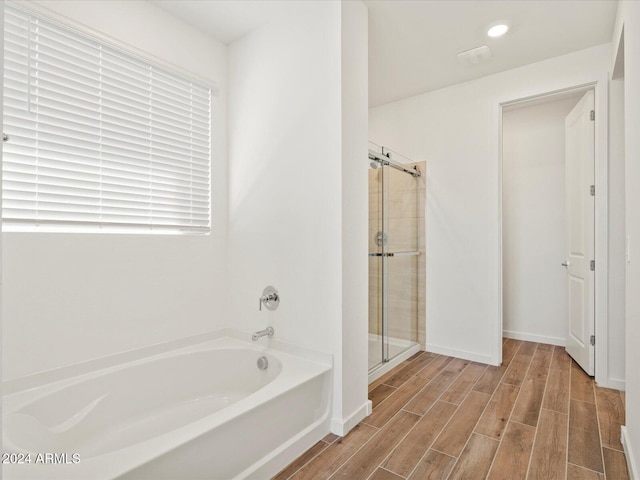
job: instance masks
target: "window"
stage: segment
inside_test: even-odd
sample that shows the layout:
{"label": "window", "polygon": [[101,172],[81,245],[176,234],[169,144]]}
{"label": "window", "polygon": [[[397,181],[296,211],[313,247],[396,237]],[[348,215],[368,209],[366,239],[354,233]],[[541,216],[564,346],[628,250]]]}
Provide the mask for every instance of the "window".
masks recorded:
{"label": "window", "polygon": [[210,225],[211,93],[210,89],[78,33],[13,7],[6,5],[4,32],[4,132],[10,136],[3,146],[3,230],[8,231],[68,230],[85,231],[135,231],[207,233]]}

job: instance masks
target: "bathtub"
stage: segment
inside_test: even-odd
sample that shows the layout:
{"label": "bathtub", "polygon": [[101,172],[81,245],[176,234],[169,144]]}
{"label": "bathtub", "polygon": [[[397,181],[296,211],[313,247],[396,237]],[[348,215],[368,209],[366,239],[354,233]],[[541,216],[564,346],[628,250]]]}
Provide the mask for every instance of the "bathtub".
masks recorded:
{"label": "bathtub", "polygon": [[[142,480],[225,480],[250,478],[261,479],[268,478],[298,454],[328,432],[328,418],[331,368],[330,361],[306,358],[276,349],[269,349],[233,338],[226,337],[8,395],[3,398],[3,438],[4,450],[3,471],[5,480],[22,479],[99,480],[103,479]],[[267,365],[266,370],[257,367],[259,357]]]}

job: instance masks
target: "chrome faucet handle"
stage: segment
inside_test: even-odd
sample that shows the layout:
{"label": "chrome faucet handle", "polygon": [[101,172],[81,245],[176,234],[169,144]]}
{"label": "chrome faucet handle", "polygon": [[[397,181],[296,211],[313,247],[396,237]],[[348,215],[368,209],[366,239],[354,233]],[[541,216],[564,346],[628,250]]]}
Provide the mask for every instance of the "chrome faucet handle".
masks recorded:
{"label": "chrome faucet handle", "polygon": [[262,295],[259,299],[259,309],[261,312],[263,303],[268,310],[274,310],[278,307],[280,299],[278,292],[275,288],[271,286],[267,286],[263,291]]}

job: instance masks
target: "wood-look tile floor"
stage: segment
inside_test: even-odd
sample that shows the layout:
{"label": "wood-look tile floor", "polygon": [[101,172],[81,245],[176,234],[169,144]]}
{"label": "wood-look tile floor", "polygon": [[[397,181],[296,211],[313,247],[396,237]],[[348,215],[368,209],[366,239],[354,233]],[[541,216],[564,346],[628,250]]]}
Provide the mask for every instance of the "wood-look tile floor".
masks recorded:
{"label": "wood-look tile floor", "polygon": [[624,422],[624,394],[615,390],[600,388],[575,364],[562,348],[542,344],[506,339],[503,346],[503,366],[495,367],[426,352],[418,353],[370,385],[369,396],[373,403],[373,413],[342,438],[331,434],[316,444],[277,475],[274,479],[415,480],[629,480],[626,463],[620,440],[620,427]]}

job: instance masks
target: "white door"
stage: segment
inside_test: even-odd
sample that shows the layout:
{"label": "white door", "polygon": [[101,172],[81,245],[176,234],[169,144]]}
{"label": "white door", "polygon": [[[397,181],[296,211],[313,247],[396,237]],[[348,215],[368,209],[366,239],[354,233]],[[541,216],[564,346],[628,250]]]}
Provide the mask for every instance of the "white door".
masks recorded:
{"label": "white door", "polygon": [[593,376],[595,351],[591,339],[595,329],[594,318],[594,274],[591,263],[594,258],[594,197],[591,193],[591,187],[594,183],[594,124],[593,118],[594,104],[594,92],[588,91],[565,119],[565,131],[566,153],[565,161],[566,213],[565,265],[567,270],[568,284],[567,320],[566,331],[566,349],[569,354],[582,368],[586,373]]}

